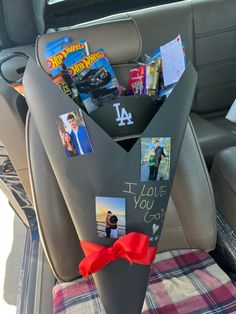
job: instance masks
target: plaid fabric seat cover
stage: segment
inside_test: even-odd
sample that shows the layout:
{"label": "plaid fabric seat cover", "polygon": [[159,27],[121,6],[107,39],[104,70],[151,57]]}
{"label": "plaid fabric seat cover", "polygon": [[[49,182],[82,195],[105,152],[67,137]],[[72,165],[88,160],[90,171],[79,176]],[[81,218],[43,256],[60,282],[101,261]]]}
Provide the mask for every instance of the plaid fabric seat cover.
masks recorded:
{"label": "plaid fabric seat cover", "polygon": [[[153,264],[150,276],[149,283],[143,308],[142,314],[163,313],[171,314],[177,313],[181,314],[192,313],[236,313],[236,288],[232,283],[229,278],[214,261],[208,253],[198,250],[174,250],[158,254]],[[82,314],[106,314],[101,303],[92,277],[87,281],[81,279],[68,283],[60,283],[53,287],[53,305],[55,314],[73,314],[77,313]]]}

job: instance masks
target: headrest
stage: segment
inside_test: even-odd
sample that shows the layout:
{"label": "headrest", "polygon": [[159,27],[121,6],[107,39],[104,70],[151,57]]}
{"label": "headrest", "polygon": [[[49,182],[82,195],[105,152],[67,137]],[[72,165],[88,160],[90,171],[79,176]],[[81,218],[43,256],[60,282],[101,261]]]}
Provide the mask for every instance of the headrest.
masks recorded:
{"label": "headrest", "polygon": [[1,16],[1,22],[5,23],[6,30],[6,34],[9,38],[13,46],[28,45],[33,43],[38,35],[43,33],[45,28],[44,21],[44,11],[46,0],[37,1],[33,0],[29,1],[29,0],[18,1],[12,0],[8,0],[0,3],[4,3],[3,8],[1,7],[2,13],[5,17]]}
{"label": "headrest", "polygon": [[79,28],[45,34],[45,35],[38,37],[36,44],[36,54],[39,65],[48,73],[49,73],[46,60],[44,56],[44,51],[45,45],[49,42],[64,36],[70,36],[74,43],[82,39],[86,40],[89,45],[90,53],[100,48],[104,48],[109,58],[110,64],[119,64],[137,61],[140,55],[142,47],[140,35],[134,21],[130,18],[127,19],[111,21],[87,26],[80,26]]}

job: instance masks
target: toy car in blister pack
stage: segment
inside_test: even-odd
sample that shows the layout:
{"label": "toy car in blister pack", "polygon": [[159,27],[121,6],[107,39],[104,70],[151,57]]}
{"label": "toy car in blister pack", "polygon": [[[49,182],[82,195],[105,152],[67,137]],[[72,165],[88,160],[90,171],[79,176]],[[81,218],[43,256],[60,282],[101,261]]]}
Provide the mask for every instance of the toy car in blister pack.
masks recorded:
{"label": "toy car in blister pack", "polygon": [[87,43],[83,40],[78,41],[78,43],[74,43],[70,37],[65,36],[54,41],[47,43],[44,53],[47,61],[48,66],[54,82],[69,96],[77,103],[80,102],[78,93],[76,89],[73,85],[73,83],[70,79],[70,77],[67,73],[66,68],[64,64],[65,59],[68,54],[75,51],[79,53],[84,57],[88,55],[89,53],[88,47]]}
{"label": "toy car in blister pack", "polygon": [[119,93],[118,88],[118,83],[115,75],[110,65],[106,54],[103,49],[99,49],[99,50],[83,58],[77,52],[73,52],[68,55],[65,60],[65,64],[72,79],[88,112],[95,110],[99,106],[117,97]]}

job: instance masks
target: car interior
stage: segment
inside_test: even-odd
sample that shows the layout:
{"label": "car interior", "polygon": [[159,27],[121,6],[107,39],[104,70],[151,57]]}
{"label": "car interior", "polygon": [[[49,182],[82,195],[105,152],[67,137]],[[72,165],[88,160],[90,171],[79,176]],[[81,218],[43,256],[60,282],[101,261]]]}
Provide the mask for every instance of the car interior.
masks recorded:
{"label": "car interior", "polygon": [[[182,313],[200,313],[199,301],[195,295],[204,295],[206,308],[201,313],[236,313],[236,211],[236,124],[224,118],[236,97],[236,0],[143,1],[119,1],[119,5],[113,1],[65,1],[54,4],[35,0],[1,1],[0,3],[0,61],[16,52],[24,53],[34,60],[42,74],[50,74],[44,54],[45,45],[49,42],[64,36],[70,36],[75,43],[78,39],[86,39],[92,52],[103,47],[121,85],[128,86],[129,71],[144,61],[145,57],[180,34],[184,44],[187,61],[191,61],[197,72],[198,79],[190,115],[186,127],[156,258],[151,276],[161,277],[156,287],[153,282],[149,282],[149,293],[145,300],[143,313]],[[18,309],[19,313],[105,313],[93,283],[85,289],[86,280],[82,279],[77,266],[84,256],[79,240],[76,214],[71,212],[65,186],[68,178],[55,175],[55,166],[49,157],[44,145],[47,134],[47,124],[44,134],[38,130],[35,118],[28,108],[34,101],[32,95],[38,86],[27,88],[31,69],[33,78],[33,68],[27,68],[27,80],[23,80],[26,98],[16,92],[4,79],[0,78],[0,146],[1,150],[0,169],[0,187],[7,196],[12,207],[28,229],[25,248]],[[1,69],[5,76],[13,79],[23,75],[28,60],[18,55],[5,62]],[[187,282],[198,272],[206,275],[206,285],[198,283],[186,289]],[[179,260],[178,269],[167,275],[162,268],[162,261],[171,262]],[[170,289],[180,291],[172,299],[160,294],[161,283]],[[197,263],[189,264],[187,254],[194,255]],[[69,293],[60,304],[63,293]],[[177,308],[181,302],[185,302],[183,308]],[[227,297],[221,292],[227,289]],[[218,297],[216,289],[223,297]]]}

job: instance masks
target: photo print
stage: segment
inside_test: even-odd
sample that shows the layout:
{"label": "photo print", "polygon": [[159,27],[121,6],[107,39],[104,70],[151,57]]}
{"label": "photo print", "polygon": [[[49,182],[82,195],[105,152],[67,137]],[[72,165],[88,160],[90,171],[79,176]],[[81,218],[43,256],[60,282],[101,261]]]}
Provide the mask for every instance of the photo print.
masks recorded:
{"label": "photo print", "polygon": [[171,147],[171,137],[154,137],[152,138],[141,138],[141,181],[152,181],[165,180],[169,180],[170,174],[170,169]]}
{"label": "photo print", "polygon": [[100,197],[96,197],[96,213],[97,233],[99,237],[113,238],[117,239],[126,234],[126,228],[125,205],[125,198],[107,197],[102,197],[98,196]]}
{"label": "photo print", "polygon": [[57,123],[59,134],[61,138],[62,143],[65,149],[65,152],[68,158],[85,154],[90,153],[93,151],[89,136],[87,130],[82,114],[80,108],[79,110],[61,115],[57,118]]}

